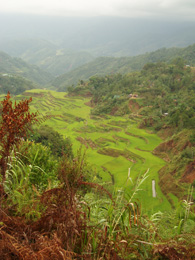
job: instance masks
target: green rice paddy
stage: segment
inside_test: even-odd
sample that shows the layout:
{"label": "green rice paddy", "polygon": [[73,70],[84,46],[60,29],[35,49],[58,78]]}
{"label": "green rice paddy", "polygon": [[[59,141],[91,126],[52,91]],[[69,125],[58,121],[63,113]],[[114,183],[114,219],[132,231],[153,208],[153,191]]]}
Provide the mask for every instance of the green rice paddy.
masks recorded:
{"label": "green rice paddy", "polygon": [[[102,183],[106,183],[109,189],[119,190],[123,189],[127,194],[133,192],[137,179],[141,176],[148,170],[148,177],[141,186],[141,190],[137,193],[136,198],[142,204],[142,208],[150,213],[160,210],[162,211],[171,209],[171,206],[166,198],[162,193],[158,184],[159,179],[158,172],[166,163],[151,152],[161,143],[161,139],[157,135],[149,133],[144,130],[137,127],[137,122],[127,117],[91,117],[90,112],[91,108],[85,104],[90,100],[83,97],[68,97],[67,93],[43,90],[31,90],[23,94],[26,98],[32,96],[33,100],[31,104],[31,112],[39,111],[40,116],[50,116],[44,123],[53,128],[65,137],[70,137],[75,151],[79,148],[81,144],[87,149],[86,153],[88,162],[93,166],[100,177]],[[152,198],[152,180],[156,180],[156,187],[157,197]],[[128,177],[130,167],[130,176]]]}

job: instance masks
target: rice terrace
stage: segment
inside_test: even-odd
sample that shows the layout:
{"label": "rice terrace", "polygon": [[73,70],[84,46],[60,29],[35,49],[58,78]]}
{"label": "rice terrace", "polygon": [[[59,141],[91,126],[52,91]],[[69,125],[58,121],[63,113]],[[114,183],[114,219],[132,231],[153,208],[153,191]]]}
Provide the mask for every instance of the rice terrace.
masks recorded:
{"label": "rice terrace", "polygon": [[[64,92],[59,92],[44,90],[33,89],[26,92],[16,98],[24,98],[33,97],[31,108],[31,112],[39,111],[39,114],[48,119],[43,123],[52,127],[65,137],[69,136],[73,144],[73,150],[77,151],[81,145],[86,149],[87,162],[95,169],[96,174],[103,184],[113,192],[117,192],[122,190],[127,194],[131,194],[135,186],[137,179],[144,175],[144,173],[148,172],[146,180],[143,183],[139,191],[139,202],[144,210],[150,214],[158,211],[171,210],[171,205],[163,194],[158,184],[159,179],[158,175],[158,171],[165,165],[165,161],[159,158],[153,154],[153,150],[161,143],[161,139],[157,135],[138,128],[139,118],[131,118],[127,116],[120,117],[114,116],[107,116],[99,117],[90,114],[89,98],[80,96],[69,96]],[[152,180],[154,180],[156,185],[156,197],[152,196]],[[177,202],[177,198],[171,193],[172,199]]]}

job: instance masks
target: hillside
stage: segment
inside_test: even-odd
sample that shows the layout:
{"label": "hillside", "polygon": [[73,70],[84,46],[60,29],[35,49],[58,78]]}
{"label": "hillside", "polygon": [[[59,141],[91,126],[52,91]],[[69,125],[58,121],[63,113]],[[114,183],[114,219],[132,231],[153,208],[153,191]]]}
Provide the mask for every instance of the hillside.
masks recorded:
{"label": "hillside", "polygon": [[[68,96],[67,93],[43,90],[31,90],[26,92],[21,96],[16,99],[32,97],[31,111],[34,112],[38,110],[40,114],[47,118],[45,124],[53,128],[65,137],[71,138],[74,154],[78,150],[81,144],[86,152],[87,160],[91,168],[96,170],[96,175],[90,178],[95,178],[96,182],[104,183],[104,185],[111,193],[116,189],[123,188],[128,194],[128,191],[136,181],[140,173],[143,174],[150,168],[150,173],[143,186],[145,191],[140,191],[139,195],[142,197],[142,207],[149,213],[155,210],[169,210],[171,205],[162,193],[158,185],[158,170],[164,166],[164,161],[151,153],[153,149],[160,144],[161,140],[157,135],[148,133],[144,130],[137,127],[138,121],[127,118],[110,116],[103,118],[96,116],[91,116],[91,109],[89,105],[90,97],[82,96]],[[151,185],[152,179],[156,179],[156,187],[159,195],[157,199],[152,198],[152,194]],[[128,169],[131,168],[132,176],[132,182],[128,180]],[[150,206],[146,205],[150,199]]]}
{"label": "hillside", "polygon": [[0,52],[0,73],[4,74],[8,74],[12,75],[13,74],[23,77],[41,85],[43,85],[49,82],[52,78],[52,77],[49,73],[42,70],[38,67],[34,65],[31,65],[23,61],[22,59],[18,58],[13,58],[7,54],[3,52]]}
{"label": "hillside", "polygon": [[185,60],[186,64],[193,65],[195,64],[195,44],[184,48],[172,48],[168,49],[164,48],[150,53],[146,53],[146,54],[133,57],[120,57],[122,58],[105,57],[97,58],[97,59],[78,68],[68,73],[66,73],[56,78],[51,84],[60,90],[60,91],[64,91],[68,86],[75,85],[77,84],[79,80],[86,80],[95,75],[100,75],[102,76],[117,73],[125,74],[134,71],[141,70],[146,63],[151,62],[156,63],[154,62],[163,61],[169,62],[173,59],[177,57],[181,57]]}
{"label": "hillside", "polygon": [[[163,62],[146,64],[141,71],[122,75],[118,74],[103,77],[97,76],[91,77],[89,81],[82,81],[74,88],[69,87],[69,94],[36,90],[25,92],[23,97],[33,96],[32,112],[38,110],[48,118],[47,124],[65,136],[69,136],[73,142],[73,147],[75,151],[81,144],[88,149],[87,155],[91,164],[95,166],[99,176],[102,181],[110,183],[116,187],[126,187],[127,168],[131,168],[134,174],[132,178],[136,179],[141,170],[146,171],[150,167],[151,175],[146,182],[145,189],[148,193],[142,207],[147,204],[147,196],[150,197],[150,186],[153,178],[160,186],[158,193],[159,198],[165,194],[166,198],[161,205],[161,209],[176,205],[177,200],[185,197],[189,184],[194,184],[195,179],[194,170],[194,157],[195,147],[194,136],[195,120],[194,93],[195,71],[193,67],[186,66],[182,58],[176,58],[173,62],[168,64]],[[158,208],[155,200],[151,207]],[[154,155],[158,156],[162,160],[157,159]]]}
{"label": "hillside", "polygon": [[173,204],[175,199],[169,193],[173,194],[177,197],[182,197],[184,192],[190,183],[194,185],[195,181],[195,170],[194,165],[195,143],[194,133],[195,125],[195,108],[194,104],[195,96],[195,72],[194,68],[187,67],[181,58],[177,58],[170,64],[160,62],[155,64],[151,63],[145,65],[141,71],[123,75],[117,74],[104,77],[92,76],[88,82],[80,82],[76,88],[69,87],[69,95],[91,96],[91,101],[87,104],[91,106],[91,114],[94,116],[120,116],[138,120],[140,129],[150,129],[150,131],[154,131],[165,140],[160,146],[156,148],[154,153],[164,159],[167,163],[159,173],[159,183],[163,192],[167,197],[170,203]]}
{"label": "hillside", "polygon": [[59,75],[74,69],[94,59],[88,52],[80,51],[75,51],[67,49],[64,49],[55,44],[45,40],[39,39],[21,39],[7,42],[6,49],[10,55],[19,57],[26,62],[35,65],[44,70],[48,72],[54,76],[59,76]]}
{"label": "hillside", "polygon": [[16,75],[0,74],[0,94],[7,94],[8,92],[9,91],[11,95],[17,95],[22,93],[27,90],[33,89],[38,87],[36,84],[22,77]]}
{"label": "hillside", "polygon": [[[58,76],[61,74],[66,73],[86,63],[90,62],[93,58],[89,53],[85,52],[76,52],[67,50],[59,49],[49,55],[43,48],[43,51],[40,51],[34,54],[29,52],[22,55],[21,57],[25,60],[33,64],[35,64],[46,71],[50,73],[54,76]],[[46,56],[40,59],[42,52],[44,52]],[[36,59],[36,61],[32,60]],[[38,56],[37,58],[35,57]]]}

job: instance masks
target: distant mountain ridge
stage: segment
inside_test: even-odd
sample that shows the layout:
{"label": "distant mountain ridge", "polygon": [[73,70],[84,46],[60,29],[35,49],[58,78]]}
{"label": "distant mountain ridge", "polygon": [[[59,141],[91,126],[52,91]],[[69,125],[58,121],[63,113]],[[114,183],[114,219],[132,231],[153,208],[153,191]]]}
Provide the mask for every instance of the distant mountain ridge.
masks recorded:
{"label": "distant mountain ridge", "polygon": [[42,69],[47,71],[54,76],[69,72],[99,57],[127,57],[139,55],[159,49],[164,47],[168,48],[175,47],[183,48],[195,42],[195,35],[193,32],[195,29],[195,21],[173,20],[155,18],[142,18],[108,17],[104,16],[96,17],[60,17],[50,16],[5,14],[1,13],[0,18],[0,29],[1,33],[0,44],[0,49],[12,56],[21,58],[27,62],[38,66]]}
{"label": "distant mountain ridge", "polygon": [[18,58],[14,58],[3,52],[0,52],[0,73],[10,74],[14,74],[25,78],[34,82],[41,85],[44,85],[49,82],[53,78],[50,73],[47,72],[34,65],[31,65],[23,61],[22,59]]}
{"label": "distant mountain ridge", "polygon": [[16,40],[8,41],[6,45],[6,50],[10,55],[19,57],[27,63],[35,65],[48,72],[54,76],[59,76],[59,75],[67,72],[93,60],[95,58],[91,54],[85,51],[75,51],[61,48],[58,46],[48,41],[41,39],[22,39]]}
{"label": "distant mountain ridge", "polygon": [[[180,48],[176,47],[172,48],[163,48],[153,52],[131,57],[122,57],[118,58],[114,57],[101,57],[94,59],[89,53],[68,51],[57,49],[56,46],[46,42],[37,40],[38,41],[31,45],[30,41],[26,41],[25,46],[22,46],[20,52],[18,47],[15,48],[18,50],[17,54],[22,56],[31,63],[37,63],[40,67],[45,68],[45,70],[41,69],[37,66],[31,65],[20,58],[14,58],[3,52],[0,52],[0,73],[19,75],[36,83],[42,85],[51,85],[60,91],[65,91],[68,86],[76,85],[79,80],[86,80],[95,75],[102,75],[102,76],[114,73],[119,73],[123,74],[142,69],[146,63],[162,61],[168,62],[177,57],[182,57],[189,66],[194,66],[195,62],[195,44],[189,46],[185,48]],[[54,75],[58,75],[59,73],[63,73],[62,75],[58,76],[54,79]],[[12,53],[16,52],[14,49]],[[79,64],[83,64],[80,67]],[[62,72],[66,71],[66,73]]]}
{"label": "distant mountain ridge", "polygon": [[119,58],[109,57],[100,57],[89,63],[85,64],[78,68],[68,73],[61,75],[55,79],[51,83],[54,87],[60,89],[58,90],[63,91],[69,86],[77,84],[79,80],[86,80],[95,75],[100,75],[102,76],[114,73],[119,73],[123,74],[138,70],[141,70],[146,63],[162,61],[169,62],[174,58],[181,57],[185,60],[187,64],[193,66],[195,63],[195,43],[185,48],[175,48],[177,47],[167,49],[165,48],[160,49],[154,52],[144,54],[132,57],[123,57]]}
{"label": "distant mountain ridge", "polygon": [[0,45],[0,49],[11,55],[17,56],[15,53],[11,54],[13,48],[18,52],[15,45],[10,46],[9,43],[15,41],[23,39],[43,39],[58,47],[58,49],[72,50],[75,52],[85,51],[96,57],[105,56],[121,57],[122,56],[133,56],[156,50],[164,47],[168,48],[173,47],[185,47],[195,42],[195,35],[193,32],[195,28],[195,22],[182,20],[182,17],[178,20],[146,18],[108,17],[104,16],[94,17],[63,17],[31,15],[10,15],[0,14],[0,28],[1,34]]}

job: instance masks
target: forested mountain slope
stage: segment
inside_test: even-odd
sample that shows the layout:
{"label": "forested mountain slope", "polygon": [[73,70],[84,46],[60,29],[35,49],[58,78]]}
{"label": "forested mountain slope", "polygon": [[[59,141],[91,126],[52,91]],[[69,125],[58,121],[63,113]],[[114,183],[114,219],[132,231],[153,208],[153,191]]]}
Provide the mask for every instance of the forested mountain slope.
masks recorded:
{"label": "forested mountain slope", "polygon": [[19,40],[8,41],[5,49],[7,50],[9,54],[16,57],[20,57],[23,60],[28,63],[33,64],[50,73],[54,76],[57,76],[64,73],[76,68],[94,59],[92,55],[85,51],[74,51],[69,49],[65,49],[49,41],[41,39],[17,39]]}
{"label": "forested mountain slope", "polygon": [[51,73],[46,72],[38,67],[33,65],[31,65],[23,61],[22,59],[18,58],[13,58],[7,54],[3,52],[0,52],[0,73],[7,74],[13,74],[18,75],[35,82],[39,84],[43,85],[49,82],[52,78],[53,77],[49,74]]}
{"label": "forested mountain slope", "polygon": [[27,90],[33,89],[38,87],[38,85],[33,82],[26,79],[22,77],[15,75],[4,74],[0,74],[0,94],[7,94],[8,92],[9,91],[11,95],[17,95],[22,93]]}
{"label": "forested mountain slope", "polygon": [[64,91],[67,87],[72,85],[76,85],[79,80],[86,80],[95,75],[106,75],[115,73],[119,73],[123,74],[128,73],[132,71],[141,70],[146,63],[151,62],[165,61],[168,62],[177,57],[181,57],[185,60],[186,64],[192,65],[195,64],[195,44],[184,48],[172,48],[168,49],[164,48],[153,52],[133,57],[123,57],[119,58],[107,57],[101,57],[74,70],[68,73],[66,73],[56,78],[51,84],[60,90],[60,91]]}

